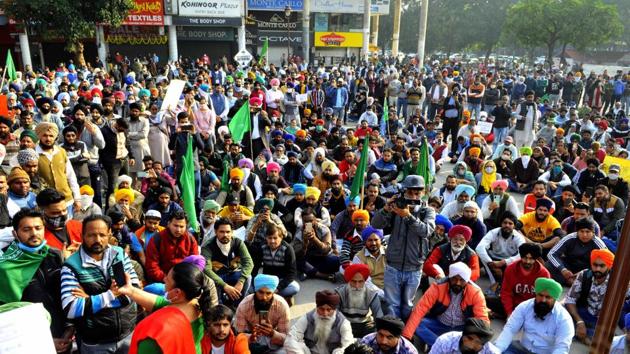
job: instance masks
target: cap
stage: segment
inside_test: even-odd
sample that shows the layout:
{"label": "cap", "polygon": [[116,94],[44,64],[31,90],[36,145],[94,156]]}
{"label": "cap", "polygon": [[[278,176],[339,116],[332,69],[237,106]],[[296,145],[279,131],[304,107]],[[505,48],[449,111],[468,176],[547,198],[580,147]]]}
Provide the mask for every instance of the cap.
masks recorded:
{"label": "cap", "polygon": [[150,210],[148,210],[145,214],[145,218],[150,218],[161,219],[161,214],[159,211],[152,209]]}
{"label": "cap", "polygon": [[507,136],[504,140],[506,142],[513,143],[513,138],[511,136]]}
{"label": "cap", "polygon": [[609,168],[609,172],[613,171],[620,172],[620,165],[616,164],[611,164]]}
{"label": "cap", "polygon": [[421,176],[413,175],[409,175],[403,180],[402,185],[404,189],[418,189],[425,188],[425,182],[423,177]]}

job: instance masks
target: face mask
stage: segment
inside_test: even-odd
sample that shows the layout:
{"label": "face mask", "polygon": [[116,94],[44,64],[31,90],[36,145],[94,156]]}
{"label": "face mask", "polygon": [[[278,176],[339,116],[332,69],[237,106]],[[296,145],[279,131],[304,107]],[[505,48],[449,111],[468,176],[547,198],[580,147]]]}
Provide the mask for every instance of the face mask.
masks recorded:
{"label": "face mask", "polygon": [[232,97],[233,96],[233,92],[228,92],[227,95],[228,97]]}
{"label": "face mask", "polygon": [[81,195],[80,202],[82,211],[83,210],[87,210],[93,203],[93,196],[87,195]]}
{"label": "face mask", "polygon": [[458,174],[460,175],[464,175],[466,171],[466,169],[458,169]]}
{"label": "face mask", "polygon": [[555,166],[552,168],[552,172],[555,174],[557,174],[561,173],[562,169],[562,167],[560,166]]}
{"label": "face mask", "polygon": [[97,104],[101,104],[102,100],[101,101],[101,97],[95,96],[97,97],[93,97],[92,102],[92,103]]}
{"label": "face mask", "polygon": [[18,248],[28,253],[36,253],[40,251],[46,244],[47,243],[45,239],[44,239],[40,245],[35,247],[30,247],[20,242],[17,243]]}
{"label": "face mask", "polygon": [[292,93],[293,91],[293,89],[289,88],[285,91],[288,93]]}
{"label": "face mask", "polygon": [[60,228],[64,226],[67,220],[67,215],[63,215],[56,217],[49,217],[45,215],[44,216],[45,222],[50,226],[55,229]]}
{"label": "face mask", "polygon": [[528,164],[531,158],[531,156],[530,156],[525,155],[521,157],[522,161],[524,164]]}
{"label": "face mask", "polygon": [[494,168],[492,167],[486,167],[485,170],[486,173],[490,174],[494,172]]}
{"label": "face mask", "polygon": [[608,176],[610,180],[617,180],[619,178],[619,174],[617,173],[609,173]]}
{"label": "face mask", "polygon": [[166,291],[164,295],[164,298],[168,303],[172,303],[172,301],[169,297],[169,291]]}
{"label": "face mask", "polygon": [[506,161],[510,160],[510,155],[505,154],[501,156],[502,160]]}
{"label": "face mask", "polygon": [[323,130],[323,126],[316,126],[316,130],[321,132]]}

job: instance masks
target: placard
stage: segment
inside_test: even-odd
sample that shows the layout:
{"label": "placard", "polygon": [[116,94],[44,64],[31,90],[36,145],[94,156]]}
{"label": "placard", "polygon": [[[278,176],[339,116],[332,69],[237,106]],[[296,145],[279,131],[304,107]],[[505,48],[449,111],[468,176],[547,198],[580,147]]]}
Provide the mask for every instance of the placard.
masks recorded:
{"label": "placard", "polygon": [[168,109],[175,109],[180,101],[180,97],[182,93],[185,86],[186,82],[182,80],[172,80],[169,85],[165,96],[161,106],[160,111],[164,111]]}
{"label": "placard", "polygon": [[298,103],[302,103],[307,102],[308,98],[308,94],[306,93],[304,94],[300,94],[296,95],[296,100]]}
{"label": "placard", "polygon": [[493,123],[482,121],[481,121],[477,123],[477,125],[481,134],[490,134],[492,131]]}
{"label": "placard", "polygon": [[48,354],[56,354],[54,343],[50,330],[49,315],[41,303],[36,303],[8,311],[0,314],[0,354],[23,354],[27,353]]}
{"label": "placard", "polygon": [[361,48],[363,44],[363,33],[359,32],[315,32],[315,38],[314,43],[316,47],[348,47]]}

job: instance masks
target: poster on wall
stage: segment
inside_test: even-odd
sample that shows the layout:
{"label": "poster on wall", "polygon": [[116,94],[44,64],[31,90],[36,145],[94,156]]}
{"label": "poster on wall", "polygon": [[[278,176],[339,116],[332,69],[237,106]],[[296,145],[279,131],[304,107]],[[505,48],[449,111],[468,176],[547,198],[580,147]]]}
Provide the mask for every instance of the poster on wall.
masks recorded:
{"label": "poster on wall", "polygon": [[135,0],[133,9],[131,10],[122,24],[125,25],[164,26],[164,13],[162,4],[162,0]]}
{"label": "poster on wall", "polygon": [[315,13],[314,20],[314,31],[317,32],[323,32],[328,31],[328,13]]}
{"label": "poster on wall", "polygon": [[179,16],[200,17],[241,17],[243,0],[179,0]]}
{"label": "poster on wall", "polygon": [[359,32],[315,32],[315,39],[314,43],[316,47],[333,47],[354,48],[358,48],[362,47],[363,41],[363,33]]}

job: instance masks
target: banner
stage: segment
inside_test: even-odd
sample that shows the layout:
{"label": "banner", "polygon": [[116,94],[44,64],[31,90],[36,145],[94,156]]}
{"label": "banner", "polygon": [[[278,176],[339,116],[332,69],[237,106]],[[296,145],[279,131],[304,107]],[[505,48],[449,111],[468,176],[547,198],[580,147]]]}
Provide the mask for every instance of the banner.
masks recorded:
{"label": "banner", "polygon": [[179,0],[179,16],[200,17],[225,17],[240,18],[242,9],[242,0]]}
{"label": "banner", "polygon": [[279,10],[284,11],[286,6],[290,6],[292,11],[302,11],[304,6],[304,0],[248,0],[247,10],[261,10],[265,11],[274,10]]}
{"label": "banner", "polygon": [[[343,13],[364,14],[364,4],[362,0],[311,0],[311,7],[310,11],[314,13]],[[389,6],[390,0],[371,0],[371,9],[372,14],[382,14],[384,15],[389,14]]]}
{"label": "banner", "polygon": [[626,181],[630,180],[630,160],[614,157],[606,156],[603,163],[603,166],[601,166],[601,170],[607,173],[609,168],[611,164],[616,164],[620,166],[620,177]]}
{"label": "banner", "polygon": [[160,111],[164,111],[169,109],[174,110],[177,106],[186,83],[186,81],[180,80],[172,80],[169,85],[161,106]]}
{"label": "banner", "polygon": [[361,48],[363,44],[363,33],[359,32],[315,32],[315,47],[333,47],[356,48]]}
{"label": "banner", "polygon": [[123,21],[122,25],[134,25],[157,26],[164,26],[164,12],[161,0],[135,0],[134,7],[127,16],[125,21]]}

